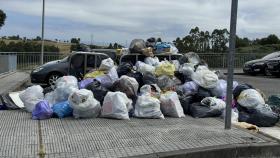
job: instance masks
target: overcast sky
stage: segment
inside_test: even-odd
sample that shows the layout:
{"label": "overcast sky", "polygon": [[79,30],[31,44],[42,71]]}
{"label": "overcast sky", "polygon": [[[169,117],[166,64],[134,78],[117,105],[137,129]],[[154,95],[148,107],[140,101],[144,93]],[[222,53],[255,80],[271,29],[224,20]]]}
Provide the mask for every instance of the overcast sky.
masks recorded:
{"label": "overcast sky", "polygon": [[[197,26],[201,29],[211,31],[216,28],[229,28],[230,18],[230,10],[231,0],[46,0],[46,6],[45,36],[49,39],[56,39],[68,40],[72,37],[80,37],[82,41],[87,43],[91,41],[91,35],[92,33],[94,42],[118,42],[123,44],[128,43],[134,38],[141,38],[145,39],[152,36],[160,37],[165,41],[171,41],[178,37],[183,37],[188,34],[191,28]],[[238,36],[253,38],[262,37],[272,33],[280,36],[280,19],[279,12],[280,0],[239,0],[237,31]],[[33,37],[40,35],[41,23],[42,0],[0,0],[0,7],[7,15],[6,24],[0,31],[0,36],[15,35],[19,34],[20,36]]]}

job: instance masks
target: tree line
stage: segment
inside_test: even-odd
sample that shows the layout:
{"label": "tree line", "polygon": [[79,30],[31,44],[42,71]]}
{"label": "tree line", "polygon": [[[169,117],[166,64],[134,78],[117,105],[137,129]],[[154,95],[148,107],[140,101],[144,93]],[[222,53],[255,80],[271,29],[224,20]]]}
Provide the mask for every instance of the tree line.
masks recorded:
{"label": "tree line", "polygon": [[[191,51],[201,53],[223,53],[227,51],[228,50],[229,36],[229,31],[226,29],[214,29],[211,33],[208,31],[203,31],[198,28],[200,27],[196,27],[191,29],[188,35],[182,38],[178,37],[173,42],[180,52],[187,52]],[[258,38],[254,40],[250,40],[248,37],[241,38],[237,36],[236,39],[236,48],[252,46],[257,45],[263,45],[280,44],[280,40],[279,39],[275,34],[271,34],[266,37],[262,38]]]}
{"label": "tree line", "polygon": [[[41,50],[41,43],[35,42],[26,42],[22,41],[14,42],[15,41],[9,42],[7,45],[4,41],[0,41],[0,52],[40,52]],[[49,45],[45,45],[44,47],[44,51],[47,52],[59,52],[59,48],[55,46]]]}

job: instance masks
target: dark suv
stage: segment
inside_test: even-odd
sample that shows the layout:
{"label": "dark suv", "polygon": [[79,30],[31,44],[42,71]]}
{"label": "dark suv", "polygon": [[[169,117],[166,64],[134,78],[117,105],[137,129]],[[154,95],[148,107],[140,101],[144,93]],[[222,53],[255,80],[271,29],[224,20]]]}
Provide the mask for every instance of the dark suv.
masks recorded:
{"label": "dark suv", "polygon": [[267,66],[269,73],[273,74],[272,75],[280,77],[280,57],[272,59],[267,62]]}
{"label": "dark suv", "polygon": [[244,65],[243,70],[245,73],[253,75],[259,74],[270,75],[270,70],[269,72],[267,63],[272,59],[280,57],[280,52],[276,52],[269,54],[260,59],[258,59],[246,62]]}
{"label": "dark suv", "polygon": [[38,67],[31,72],[31,82],[34,83],[43,84],[54,85],[55,81],[60,77],[66,75],[72,75],[78,78],[78,79],[82,79],[85,74],[91,70],[94,69],[98,68],[100,65],[102,60],[110,57],[106,54],[102,53],[90,52],[73,52],[68,56],[61,60],[52,61]]}

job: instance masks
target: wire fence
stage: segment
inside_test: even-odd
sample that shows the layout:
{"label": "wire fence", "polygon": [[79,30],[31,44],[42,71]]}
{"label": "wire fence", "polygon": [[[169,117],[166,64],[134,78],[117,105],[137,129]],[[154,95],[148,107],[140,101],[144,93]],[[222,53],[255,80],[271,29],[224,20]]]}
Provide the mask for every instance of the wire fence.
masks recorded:
{"label": "wire fence", "polygon": [[[40,65],[40,56],[41,56],[40,52],[31,52],[33,53],[21,52],[14,53],[6,52],[0,52],[0,55],[5,55],[16,56],[17,70],[31,70]],[[225,53],[199,53],[200,58],[207,62],[210,68],[226,68],[227,66],[227,54]],[[267,54],[253,53],[246,53],[248,54],[242,53],[236,53],[235,55],[234,62],[234,66],[235,68],[239,68],[243,67],[244,63],[248,61],[261,58]],[[56,53],[55,53],[48,52],[44,53],[44,63],[51,62],[49,61],[59,60],[67,56],[66,54],[62,54]]]}

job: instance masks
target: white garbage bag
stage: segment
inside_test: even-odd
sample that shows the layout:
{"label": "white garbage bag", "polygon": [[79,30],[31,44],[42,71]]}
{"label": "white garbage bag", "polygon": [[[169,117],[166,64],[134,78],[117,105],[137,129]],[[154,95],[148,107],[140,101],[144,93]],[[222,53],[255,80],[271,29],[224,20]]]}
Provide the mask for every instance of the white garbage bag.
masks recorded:
{"label": "white garbage bag", "polygon": [[191,81],[187,82],[183,85],[183,92],[186,93],[190,93],[197,92],[199,87],[195,82]]}
{"label": "white garbage bag", "polygon": [[138,96],[135,106],[134,115],[135,117],[144,118],[155,118],[164,119],[164,117],[160,109],[160,101],[157,99],[148,95],[141,95],[143,96]]}
{"label": "white garbage bag", "polygon": [[103,103],[101,114],[102,117],[120,119],[129,119],[129,117],[128,113],[132,108],[132,102],[124,93],[120,92],[108,92],[105,97]]}
{"label": "white garbage bag", "polygon": [[80,89],[82,90],[77,90],[72,93],[69,97],[68,101],[70,106],[73,110],[73,116],[76,118],[85,118],[98,117],[100,113],[101,109],[101,107],[100,102],[95,99],[92,92],[86,89]]}
{"label": "white garbage bag", "polygon": [[172,60],[171,63],[175,65],[175,70],[178,71],[179,71],[180,65],[179,61],[177,60]]}
{"label": "white garbage bag", "polygon": [[200,70],[193,73],[191,77],[194,82],[200,86],[207,89],[211,88],[215,88],[217,86],[218,80],[218,76],[213,72],[209,70],[203,69],[204,70]]}
{"label": "white garbage bag", "polygon": [[32,112],[34,109],[36,104],[44,99],[43,88],[41,86],[37,85],[35,86],[33,86],[29,87],[25,90],[19,94],[19,96],[21,100],[24,104],[25,108],[28,112]]}
{"label": "white garbage bag", "polygon": [[[205,70],[209,70],[209,68],[207,66],[203,65],[198,65],[196,69],[196,71]],[[215,72],[214,71],[214,73],[215,73]]]}
{"label": "white garbage bag", "polygon": [[263,98],[259,92],[257,90],[253,89],[249,89],[242,91],[239,96],[238,95],[237,102],[242,106],[248,108],[255,108],[259,105],[264,105],[265,103],[264,99]]}
{"label": "white garbage bag", "polygon": [[155,74],[155,67],[140,61],[137,61],[136,63],[136,67],[137,71],[142,73],[143,74],[150,73]]}
{"label": "white garbage bag", "polygon": [[164,115],[167,116],[179,118],[181,117],[185,117],[184,112],[179,99],[177,93],[172,91],[170,91],[163,94],[161,94],[160,98],[161,106],[161,110]]}
{"label": "white garbage bag", "polygon": [[209,107],[212,109],[218,110],[222,110],[225,109],[226,105],[226,104],[223,100],[213,97],[208,97],[204,98],[201,102],[201,104]]}
{"label": "white garbage bag", "polygon": [[101,61],[101,66],[100,64],[99,70],[106,70],[104,71],[110,70],[113,66],[114,68],[114,61],[110,58],[106,58],[108,59],[105,59]]}
{"label": "white garbage bag", "polygon": [[[237,108],[233,108],[232,110],[231,117],[231,122],[233,123],[237,123],[238,122],[239,112]],[[221,115],[224,120],[225,117],[226,109],[224,109],[222,115]]]}
{"label": "white garbage bag", "polygon": [[159,61],[158,57],[147,57],[144,59],[144,63],[145,63],[151,66],[155,66],[159,65],[160,62]]}
{"label": "white garbage bag", "polygon": [[100,76],[96,77],[95,79],[100,82],[103,87],[110,88],[113,84],[113,83],[119,79],[119,77],[116,69],[115,66],[113,67],[109,70],[107,74]]}

